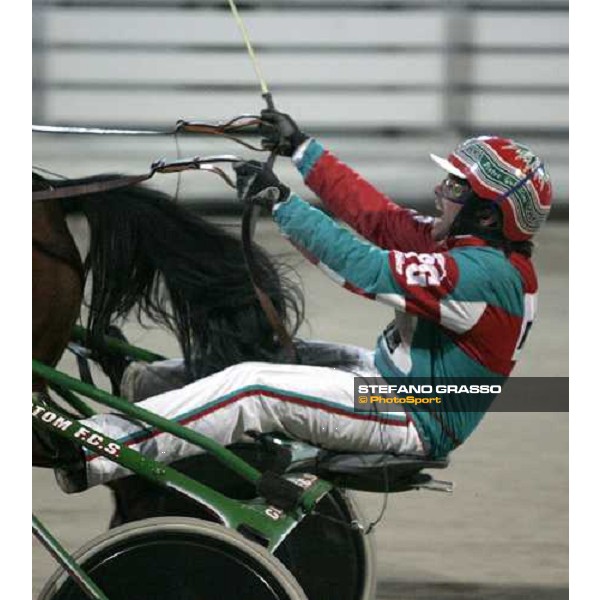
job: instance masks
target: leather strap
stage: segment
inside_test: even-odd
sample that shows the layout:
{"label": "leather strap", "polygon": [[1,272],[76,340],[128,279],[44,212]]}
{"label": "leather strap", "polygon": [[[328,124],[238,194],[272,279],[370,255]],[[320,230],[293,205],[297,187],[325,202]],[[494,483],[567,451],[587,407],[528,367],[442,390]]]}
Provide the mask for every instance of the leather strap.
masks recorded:
{"label": "leather strap", "polygon": [[264,148],[246,142],[236,136],[246,133],[251,133],[261,121],[259,116],[244,114],[233,118],[226,122],[212,123],[197,121],[178,120],[174,128],[154,130],[144,129],[132,129],[96,127],[36,125],[32,125],[32,131],[38,133],[84,135],[119,136],[133,136],[137,137],[152,136],[165,136],[176,135],[180,133],[199,133],[209,135],[216,135],[224,137],[254,151],[265,151]]}
{"label": "leather strap", "polygon": [[260,211],[260,207],[251,203],[247,203],[244,208],[242,223],[242,244],[244,256],[250,279],[256,295],[268,321],[271,326],[281,345],[289,362],[296,363],[298,357],[291,337],[270,298],[258,284],[256,276],[258,268],[254,254],[252,242],[253,232]]}
{"label": "leather strap", "polygon": [[[242,246],[246,263],[251,281],[260,304],[272,328],[280,343],[289,362],[298,363],[298,356],[291,337],[268,295],[261,288],[256,278],[257,266],[252,247],[252,239],[260,211],[260,206],[248,202],[244,209],[242,223]],[[274,110],[273,96],[265,89],[263,97],[269,109]],[[277,146],[271,152],[267,161],[267,167],[273,168],[277,155]]]}
{"label": "leather strap", "polygon": [[114,179],[73,185],[63,185],[59,187],[33,192],[31,197],[34,202],[101,193],[138,184],[148,180],[158,173],[171,173],[189,170],[202,170],[211,172],[220,176],[230,187],[235,188],[235,184],[223,170],[215,165],[215,163],[234,163],[242,159],[234,155],[216,155],[218,156],[203,157],[199,156],[167,162],[163,158],[152,163],[149,173],[137,175],[115,177]]}
{"label": "leather strap", "polygon": [[153,173],[149,174],[134,176],[126,176],[108,180],[77,185],[65,186],[58,187],[32,193],[32,201],[34,202],[78,196],[87,195],[104,192],[137,184],[152,178]]}

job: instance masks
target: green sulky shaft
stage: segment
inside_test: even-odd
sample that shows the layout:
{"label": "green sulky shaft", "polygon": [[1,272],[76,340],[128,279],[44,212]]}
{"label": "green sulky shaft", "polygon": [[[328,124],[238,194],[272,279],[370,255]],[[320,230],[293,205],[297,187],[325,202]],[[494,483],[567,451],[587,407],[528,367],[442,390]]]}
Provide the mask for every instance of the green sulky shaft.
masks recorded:
{"label": "green sulky shaft", "polygon": [[[105,336],[102,341],[106,349],[117,354],[128,356],[137,360],[145,362],[152,362],[166,359],[163,356],[145,349],[129,344],[123,341],[109,336]],[[81,326],[75,325],[71,333],[71,339],[76,342],[87,347],[88,339],[88,331]]]}
{"label": "green sulky shaft", "polygon": [[91,398],[103,405],[151,425],[159,430],[169,433],[209,452],[222,464],[251,483],[257,483],[261,476],[260,472],[217,442],[177,423],[147,410],[124,399],[117,397],[58,371],[33,359],[33,372],[49,382]]}
{"label": "green sulky shaft", "polygon": [[128,447],[82,423],[63,414],[59,409],[40,403],[34,393],[32,408],[32,416],[39,425],[88,449],[95,453],[119,464],[141,477],[182,494],[200,505],[219,522],[244,534],[251,531],[258,535],[270,551],[274,551],[289,533],[331,488],[329,483],[313,478],[312,485],[304,492],[297,508],[285,512],[270,505],[268,500],[258,498],[245,502],[226,497],[218,491],[197,480],[191,478],[165,464],[159,463]]}

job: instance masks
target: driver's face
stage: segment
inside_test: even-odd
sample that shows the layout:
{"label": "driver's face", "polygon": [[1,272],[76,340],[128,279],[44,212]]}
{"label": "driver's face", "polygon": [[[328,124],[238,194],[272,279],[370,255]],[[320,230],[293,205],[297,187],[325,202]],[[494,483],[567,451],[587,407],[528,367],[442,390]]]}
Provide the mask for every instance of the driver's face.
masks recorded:
{"label": "driver's face", "polygon": [[440,241],[447,237],[452,224],[460,211],[467,197],[471,193],[470,188],[467,182],[451,175],[449,175],[446,179],[435,187],[435,205],[440,214],[435,218],[432,230],[432,234],[435,241]]}

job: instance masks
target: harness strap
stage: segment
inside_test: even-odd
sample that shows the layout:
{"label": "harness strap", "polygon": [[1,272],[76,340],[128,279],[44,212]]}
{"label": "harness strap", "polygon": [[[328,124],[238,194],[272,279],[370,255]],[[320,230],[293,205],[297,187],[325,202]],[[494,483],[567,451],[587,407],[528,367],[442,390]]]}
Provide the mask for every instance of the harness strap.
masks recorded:
{"label": "harness strap", "polygon": [[107,180],[73,185],[60,185],[59,187],[33,192],[32,197],[33,202],[101,193],[138,184],[148,180],[158,173],[173,173],[188,170],[202,170],[214,173],[222,178],[229,187],[235,188],[235,184],[225,172],[213,163],[234,163],[242,159],[234,155],[219,155],[207,157],[195,157],[167,162],[163,158],[153,162],[148,173],[138,175],[122,176]]}
{"label": "harness strap", "polygon": [[83,346],[74,342],[69,342],[67,349],[76,357],[80,378],[83,382],[93,386],[95,386],[91,370],[89,363],[89,359],[91,354],[89,350]]}
{"label": "harness strap", "polygon": [[[280,343],[287,359],[291,363],[298,363],[298,356],[291,337],[268,295],[260,287],[256,278],[257,266],[252,247],[252,239],[261,207],[252,203],[246,203],[243,214],[242,225],[242,244],[245,261],[254,290],[265,315]],[[272,97],[258,69],[257,71],[263,91],[263,97],[269,109],[275,109]],[[257,65],[250,42],[242,22],[238,15],[236,19],[241,29],[247,46],[256,69]],[[269,168],[273,168],[277,154],[277,147],[273,147],[266,163]],[[234,3],[230,1],[233,12],[237,15],[237,10]]]}
{"label": "harness strap", "polygon": [[297,355],[292,339],[273,304],[269,296],[262,290],[257,281],[256,276],[258,266],[256,262],[252,248],[252,235],[260,207],[249,203],[245,205],[242,220],[242,243],[244,256],[251,282],[262,309],[269,323],[280,343],[288,360],[292,363],[298,362]]}
{"label": "harness strap", "polygon": [[135,176],[127,176],[109,180],[69,186],[62,186],[32,193],[32,198],[33,202],[64,198],[105,192],[116,189],[134,185],[150,179],[154,173]]}

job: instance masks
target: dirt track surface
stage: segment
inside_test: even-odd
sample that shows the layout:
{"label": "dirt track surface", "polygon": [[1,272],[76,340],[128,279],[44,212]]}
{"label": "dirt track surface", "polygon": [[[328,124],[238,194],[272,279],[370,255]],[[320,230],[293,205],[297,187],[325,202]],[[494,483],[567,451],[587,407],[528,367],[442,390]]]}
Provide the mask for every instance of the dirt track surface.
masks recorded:
{"label": "dirt track surface", "polygon": [[[556,600],[568,598],[568,414],[490,413],[465,445],[453,454],[451,463],[441,478],[455,481],[454,495],[421,491],[390,496],[385,519],[376,532],[379,579],[378,600],[518,600]],[[551,224],[540,237],[536,251],[536,262],[540,277],[540,312],[516,373],[522,376],[566,376],[568,372],[568,237],[567,226]],[[304,263],[292,251],[291,258],[299,264],[307,295],[308,323],[302,334],[312,337],[372,347],[379,328],[390,320],[390,310],[355,296],[335,286],[324,275]],[[112,507],[108,490],[101,488],[68,497],[57,488],[51,473],[35,468],[33,475],[33,510],[71,551],[105,530]],[[172,356],[178,354],[174,342],[158,331],[149,332],[132,325],[125,328],[132,342]],[[42,547],[33,540],[33,598],[56,566]],[[270,223],[260,223],[257,235],[267,248],[279,253],[290,252]],[[366,514],[376,517],[384,497],[363,493],[360,498]],[[73,370],[72,360],[64,360],[63,367]],[[74,229],[84,232],[79,222]]]}

